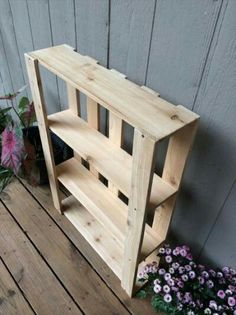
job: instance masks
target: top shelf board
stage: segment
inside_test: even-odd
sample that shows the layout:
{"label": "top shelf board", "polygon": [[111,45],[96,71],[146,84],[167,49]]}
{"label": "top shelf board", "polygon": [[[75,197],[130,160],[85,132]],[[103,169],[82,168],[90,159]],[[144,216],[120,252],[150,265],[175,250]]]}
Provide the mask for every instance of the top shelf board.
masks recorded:
{"label": "top shelf board", "polygon": [[154,95],[132,82],[119,77],[109,70],[100,65],[94,63],[90,57],[81,55],[73,50],[73,48],[67,45],[60,45],[27,53],[26,57],[35,59],[46,68],[109,110],[139,130],[145,135],[150,137],[158,141],[172,134],[184,126],[196,120],[200,117],[181,105],[175,106],[161,98]]}

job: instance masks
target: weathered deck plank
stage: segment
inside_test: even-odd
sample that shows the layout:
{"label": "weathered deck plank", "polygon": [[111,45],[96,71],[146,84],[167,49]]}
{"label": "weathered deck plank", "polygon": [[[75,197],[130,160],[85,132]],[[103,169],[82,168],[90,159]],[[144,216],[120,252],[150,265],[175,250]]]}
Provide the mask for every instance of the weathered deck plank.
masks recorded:
{"label": "weathered deck plank", "polygon": [[[23,229],[27,231],[27,235],[37,248],[55,274],[59,278],[63,285],[70,293],[74,300],[80,307],[83,313],[91,315],[117,314],[121,315],[130,313],[127,310],[91,267],[81,254],[60,229],[47,214],[43,208],[38,203],[17,180],[8,187],[8,193],[10,198],[4,198],[4,203],[12,215]],[[65,314],[62,312],[54,312],[53,314]],[[61,220],[64,217],[60,216]],[[49,199],[52,197],[46,197]]]}
{"label": "weathered deck plank", "polygon": [[27,302],[24,298],[11,276],[4,264],[2,260],[0,258],[0,315],[12,315],[16,314],[33,315],[34,313]]}
{"label": "weathered deck plank", "polygon": [[92,248],[85,240],[82,236],[69,221],[66,217],[59,214],[55,209],[53,205],[50,190],[48,186],[31,187],[26,183],[24,183],[28,188],[33,196],[37,199],[47,212],[60,227],[77,248],[89,262],[98,273],[107,285],[116,295],[129,311],[132,315],[154,314],[150,305],[150,301],[146,300],[142,300],[135,298],[130,299],[122,288],[119,280],[104,262]]}
{"label": "weathered deck plank", "polygon": [[[27,232],[24,233],[11,216],[1,202],[0,204],[0,254],[12,275],[37,314],[49,315],[56,314],[72,314],[77,315],[82,314],[77,306],[61,285],[55,276],[49,268],[26,236]],[[25,209],[21,207],[20,202],[18,202],[18,206],[23,213]],[[15,194],[13,198],[17,201]],[[19,312],[18,314],[23,314]],[[3,315],[8,315],[7,313]]]}

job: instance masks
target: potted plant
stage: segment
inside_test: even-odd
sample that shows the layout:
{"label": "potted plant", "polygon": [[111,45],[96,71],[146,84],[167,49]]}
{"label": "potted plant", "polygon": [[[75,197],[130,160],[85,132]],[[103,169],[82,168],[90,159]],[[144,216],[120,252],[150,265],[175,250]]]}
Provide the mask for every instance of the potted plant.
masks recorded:
{"label": "potted plant", "polygon": [[138,275],[140,281],[147,284],[138,294],[139,297],[144,298],[150,295],[152,305],[155,311],[159,311],[175,315],[202,315],[206,314],[219,315],[236,315],[236,271],[228,266],[221,269],[206,268],[208,267],[196,263],[193,259],[189,247],[185,245],[172,248],[167,244],[159,249],[158,259],[160,263],[155,262],[145,265]]}
{"label": "potted plant", "polygon": [[[0,193],[7,185],[13,176],[19,176],[27,179],[30,184],[34,185],[48,183],[48,178],[39,132],[36,122],[36,118],[34,104],[25,96],[21,97],[17,105],[17,96],[25,90],[26,85],[17,92],[0,97],[0,100],[7,100],[9,106],[5,108],[0,108],[0,138],[1,144],[0,148],[1,154],[0,177]],[[72,150],[60,139],[55,134],[51,133],[55,163],[57,164],[72,156]]]}

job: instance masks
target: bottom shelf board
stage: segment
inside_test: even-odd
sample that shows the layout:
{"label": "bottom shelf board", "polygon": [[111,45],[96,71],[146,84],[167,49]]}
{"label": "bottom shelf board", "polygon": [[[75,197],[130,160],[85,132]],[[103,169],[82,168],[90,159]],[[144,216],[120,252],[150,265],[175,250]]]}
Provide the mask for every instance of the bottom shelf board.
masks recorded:
{"label": "bottom shelf board", "polygon": [[[60,164],[56,168],[58,179],[87,210],[93,218],[99,222],[103,227],[116,241],[119,244],[123,252],[127,227],[128,207],[122,201],[103,184],[76,159],[72,158]],[[144,259],[163,242],[163,239],[146,223],[143,244],[140,255],[140,261]]]}
{"label": "bottom shelf board", "polygon": [[87,210],[84,206],[77,201],[73,196],[69,196],[69,197],[63,200],[62,202],[64,210],[64,214],[75,227],[82,235],[91,246],[107,264],[116,275],[121,280],[121,269],[122,263],[123,251],[121,247],[115,238],[110,235],[107,231]]}
{"label": "bottom shelf board", "polygon": [[[71,195],[62,201],[63,206],[64,210],[64,214],[91,246],[106,263],[119,279],[121,279],[122,272],[123,254],[123,249],[120,245],[116,238],[111,235],[90,213],[83,205],[79,203],[77,199]],[[144,253],[140,256],[143,257]],[[142,266],[143,262],[139,265]]]}

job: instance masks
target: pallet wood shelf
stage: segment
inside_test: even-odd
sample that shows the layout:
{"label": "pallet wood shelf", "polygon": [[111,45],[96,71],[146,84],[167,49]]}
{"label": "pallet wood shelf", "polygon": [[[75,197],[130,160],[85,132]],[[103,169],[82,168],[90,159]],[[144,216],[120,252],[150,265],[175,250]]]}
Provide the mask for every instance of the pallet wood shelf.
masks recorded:
{"label": "pallet wood shelf", "polygon": [[[162,99],[158,93],[146,87],[141,87],[126,79],[126,77],[115,70],[109,70],[99,65],[97,61],[89,57],[78,54],[69,45],[61,45],[25,54],[27,69],[48,171],[54,206],[67,217],[99,255],[103,258],[111,269],[119,277],[122,286],[131,297],[134,293],[138,267],[162,244],[166,237],[186,162],[196,131],[199,116],[180,105],[176,106]],[[66,81],[67,85],[69,109],[47,116],[39,68],[39,64]],[[55,167],[49,131],[50,129],[73,149],[74,157]],[[155,152],[159,141],[166,137],[170,138],[162,175],[161,177],[154,173]],[[132,157],[121,148],[123,133],[123,120],[134,127],[134,140]],[[109,110],[109,137],[102,135],[99,131],[99,105]],[[88,122],[84,121],[80,116],[79,90],[87,96]],[[59,182],[73,194],[62,201],[59,195]],[[154,214],[152,226],[146,223],[147,211]],[[119,197],[119,190],[128,198],[128,206]],[[108,180],[108,188],[99,179],[99,173]],[[81,162],[83,158],[89,163],[89,171]]]}

